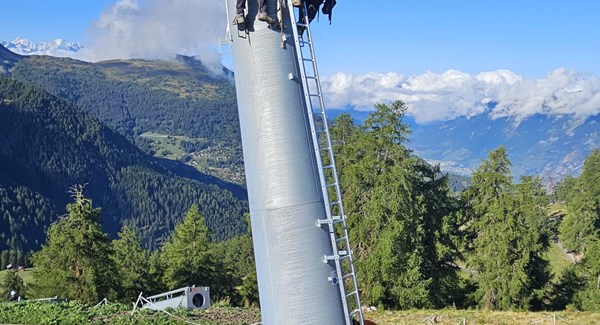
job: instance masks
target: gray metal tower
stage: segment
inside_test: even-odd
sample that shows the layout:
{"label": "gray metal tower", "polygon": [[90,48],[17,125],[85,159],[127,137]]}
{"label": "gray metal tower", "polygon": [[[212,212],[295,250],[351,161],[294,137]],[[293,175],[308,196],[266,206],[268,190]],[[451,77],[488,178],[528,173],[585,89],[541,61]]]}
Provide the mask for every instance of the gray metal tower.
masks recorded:
{"label": "gray metal tower", "polygon": [[[263,324],[352,324],[353,317],[362,324],[362,315],[335,163],[328,129],[310,29],[307,22],[296,23],[298,9],[292,8],[290,0],[268,0],[269,15],[282,21],[283,28],[254,20],[258,10],[256,1],[250,0],[247,9],[247,26],[250,32],[234,31],[231,38],[244,157]],[[236,0],[227,0],[229,23],[235,15]],[[298,27],[306,29],[304,38],[298,32]]]}

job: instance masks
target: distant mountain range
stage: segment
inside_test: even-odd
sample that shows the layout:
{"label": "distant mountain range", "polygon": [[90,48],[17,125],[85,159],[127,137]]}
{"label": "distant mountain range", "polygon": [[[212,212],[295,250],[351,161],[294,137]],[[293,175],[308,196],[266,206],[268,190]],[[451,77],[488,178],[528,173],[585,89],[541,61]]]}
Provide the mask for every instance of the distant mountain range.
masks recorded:
{"label": "distant mountain range", "polygon": [[[513,172],[516,177],[526,174],[535,174],[560,179],[567,175],[578,174],[585,158],[593,148],[600,147],[600,137],[599,116],[594,116],[582,121],[567,115],[556,117],[535,115],[517,124],[510,118],[491,119],[487,113],[471,118],[459,118],[447,121],[419,125],[409,118],[405,121],[411,125],[413,132],[409,146],[418,155],[432,163],[440,164],[443,170],[462,175],[469,175],[486,157],[488,152],[502,144],[508,148],[513,164]],[[57,51],[66,51],[75,53],[83,48],[79,43],[59,39],[48,42],[35,43],[21,38],[17,38],[12,41],[0,41],[3,46],[18,54],[51,54]],[[346,110],[352,114],[358,122],[364,120],[369,112]],[[19,58],[14,56],[10,62],[6,61],[0,69],[10,69]],[[331,118],[343,111],[338,110],[329,110]]]}
{"label": "distant mountain range", "polygon": [[[470,118],[461,117],[451,120],[420,125],[409,117],[405,120],[413,130],[408,146],[418,155],[432,163],[440,164],[443,170],[462,175],[469,175],[487,155],[488,151],[504,144],[509,151],[513,164],[513,172],[515,176],[535,174],[548,178],[559,179],[567,175],[579,173],[585,158],[593,148],[600,148],[600,116],[593,116],[581,121],[569,115],[554,117],[543,115],[535,115],[517,123],[509,117],[493,119],[486,113]],[[4,46],[19,54],[44,54],[57,50],[76,52],[82,48],[81,44],[57,40],[41,43],[34,43],[18,38],[10,42],[1,41]],[[349,112],[359,123],[367,117],[368,112],[346,109],[348,110],[329,110],[329,116],[333,118],[342,112]]]}
{"label": "distant mountain range", "polygon": [[[600,139],[599,116],[593,116],[582,121],[567,115],[552,117],[541,115],[535,115],[515,124],[511,118],[491,119],[487,113],[471,118],[459,118],[447,121],[419,125],[409,118],[405,121],[411,125],[413,132],[409,146],[418,155],[431,162],[440,164],[443,170],[462,175],[467,175],[478,166],[490,150],[504,144],[508,148],[513,164],[513,172],[516,178],[524,174],[537,174],[546,177],[552,176],[559,179],[567,175],[579,173],[585,158],[593,148],[600,148]],[[82,49],[81,44],[58,39],[50,42],[34,43],[21,38],[17,38],[12,41],[0,41],[8,49],[19,54],[51,54],[57,51],[65,51],[74,53]],[[5,60],[4,65],[0,65],[0,69],[11,69],[20,58],[13,55],[10,60]],[[345,111],[351,113],[359,122],[366,118],[368,112],[350,110]],[[338,110],[329,110],[329,114],[332,118],[341,112]]]}
{"label": "distant mountain range", "polygon": [[483,114],[470,119],[460,118],[444,122],[421,126],[413,125],[414,133],[411,137],[411,146],[418,155],[450,164],[454,168],[463,168],[474,169],[486,158],[489,151],[503,144],[508,150],[510,159],[513,163],[513,175],[517,177],[524,175],[540,175],[548,181],[551,176],[554,180],[580,173],[585,159],[593,149],[600,147],[600,115],[590,117],[583,121],[567,116],[553,117],[542,115],[534,115],[517,124],[509,118],[490,119],[487,115]]}
{"label": "distant mountain range", "polygon": [[[484,113],[471,118],[460,118],[421,125],[408,116],[404,121],[410,125],[412,131],[407,144],[417,155],[432,163],[441,165],[442,170],[461,175],[468,175],[486,159],[489,151],[503,145],[507,148],[513,165],[512,171],[515,178],[525,175],[540,175],[547,183],[551,178],[556,181],[568,175],[576,175],[580,173],[585,159],[593,148],[600,148],[600,114],[581,120],[569,115],[555,116],[535,115],[518,122],[510,118],[502,118],[492,119],[488,114]],[[343,112],[350,113],[359,123],[368,117],[368,112],[349,110],[330,110],[330,117],[336,116]]]}
{"label": "distant mountain range", "polygon": [[0,44],[11,51],[18,54],[25,55],[30,55],[34,54],[43,55],[54,55],[62,51],[76,53],[84,47],[79,43],[66,41],[62,39],[57,39],[46,42],[32,42],[18,37],[11,41],[0,40]]}

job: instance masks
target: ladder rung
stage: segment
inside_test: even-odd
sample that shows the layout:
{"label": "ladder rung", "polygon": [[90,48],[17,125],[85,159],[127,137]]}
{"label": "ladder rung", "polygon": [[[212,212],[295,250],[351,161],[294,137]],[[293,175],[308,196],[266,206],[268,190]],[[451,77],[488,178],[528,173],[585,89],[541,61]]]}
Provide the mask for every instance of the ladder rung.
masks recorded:
{"label": "ladder rung", "polygon": [[341,202],[338,201],[334,201],[336,202],[331,202],[330,201],[329,206],[333,206],[338,204]]}
{"label": "ladder rung", "polygon": [[326,184],[326,187],[330,187],[335,186],[338,184],[334,182],[335,183],[332,183]]}
{"label": "ladder rung", "polygon": [[[331,169],[335,166],[331,165],[326,165],[328,166],[323,166],[323,169]],[[327,148],[323,149],[322,147],[323,150],[330,150]]]}
{"label": "ladder rung", "polygon": [[326,218],[327,219],[319,219],[318,218],[317,223],[319,226],[325,224],[331,224],[339,222],[343,220],[340,216],[334,216],[330,219]]}
{"label": "ladder rung", "polygon": [[314,94],[316,93],[309,93],[309,96],[314,97],[319,97],[322,96],[318,93]]}
{"label": "ladder rung", "polygon": [[331,147],[323,147],[318,150],[322,151],[326,151],[331,150]]}
{"label": "ladder rung", "polygon": [[358,292],[356,290],[351,292],[347,294],[346,293],[346,297],[348,297],[356,294]]}
{"label": "ladder rung", "polygon": [[353,273],[349,273],[347,274],[346,274],[342,277],[345,279],[349,277],[353,276]]}
{"label": "ladder rung", "polygon": [[303,23],[296,23],[297,26],[305,27],[309,26],[307,24]]}
{"label": "ladder rung", "polygon": [[341,237],[335,240],[338,242],[339,242],[343,240],[346,240],[346,237]]}
{"label": "ladder rung", "polygon": [[345,258],[349,257],[348,251],[344,250],[343,251],[339,251],[338,254],[334,255],[324,255],[323,259],[324,263],[325,263],[330,260],[334,260],[338,261]]}
{"label": "ladder rung", "polygon": [[326,261],[333,260],[339,260],[339,255],[324,255],[323,259],[325,264],[326,263],[328,262]]}

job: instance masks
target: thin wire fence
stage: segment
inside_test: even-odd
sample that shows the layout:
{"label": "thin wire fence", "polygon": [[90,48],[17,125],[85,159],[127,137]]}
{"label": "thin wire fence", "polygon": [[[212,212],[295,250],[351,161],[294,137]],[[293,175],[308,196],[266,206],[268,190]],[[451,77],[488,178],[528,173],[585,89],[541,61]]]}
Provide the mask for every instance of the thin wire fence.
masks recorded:
{"label": "thin wire fence", "polygon": [[443,314],[445,313],[426,314],[400,313],[387,311],[383,313],[387,316],[382,317],[381,313],[375,312],[373,314],[369,312],[365,313],[365,319],[373,320],[378,324],[396,324],[400,325],[407,324],[465,325],[474,324],[484,324],[501,325],[505,324],[544,325],[569,325],[600,324],[600,313],[586,317],[580,313],[567,314],[551,313],[537,313],[534,315],[528,315],[516,313],[514,317],[508,316],[504,316],[500,314],[491,316],[484,313],[475,312],[475,315],[468,315],[462,316]]}

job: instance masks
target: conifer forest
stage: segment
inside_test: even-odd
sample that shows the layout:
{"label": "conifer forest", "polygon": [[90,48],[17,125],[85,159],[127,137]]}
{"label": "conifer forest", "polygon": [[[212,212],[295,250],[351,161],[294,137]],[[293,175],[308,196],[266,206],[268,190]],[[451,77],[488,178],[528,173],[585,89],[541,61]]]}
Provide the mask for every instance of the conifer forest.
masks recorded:
{"label": "conifer forest", "polygon": [[[56,296],[92,306],[104,299],[131,305],[142,291],[146,296],[190,285],[211,287],[211,300],[234,307],[258,307],[259,299],[236,108],[234,88],[228,75],[217,77],[198,67],[177,68],[172,75],[157,72],[170,68],[169,63],[118,61],[93,64],[41,57],[19,61],[10,75],[0,76],[0,268],[0,301],[8,301],[13,290],[26,300]],[[350,114],[342,114],[329,121],[362,303],[383,310],[436,309],[468,309],[502,311],[579,311],[600,312],[600,149],[595,149],[585,160],[582,173],[558,180],[550,187],[542,175],[513,175],[509,147],[494,147],[466,181],[441,171],[438,165],[430,164],[406,147],[412,130],[404,120],[408,107],[401,101],[378,103],[365,120],[357,123]],[[198,93],[188,91],[194,87],[203,90]],[[178,92],[170,88],[176,80]]]}

